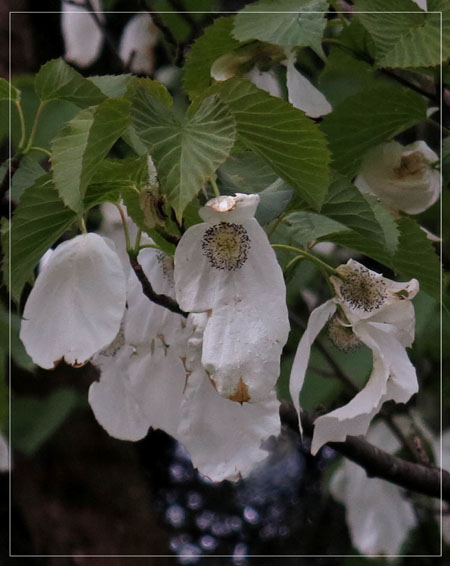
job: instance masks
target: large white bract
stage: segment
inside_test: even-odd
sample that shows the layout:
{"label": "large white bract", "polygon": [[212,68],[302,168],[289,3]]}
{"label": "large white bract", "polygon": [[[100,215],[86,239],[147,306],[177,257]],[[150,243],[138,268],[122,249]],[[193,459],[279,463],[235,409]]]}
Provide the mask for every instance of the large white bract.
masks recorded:
{"label": "large white bract", "polygon": [[152,74],[154,66],[154,57],[153,48],[158,40],[158,30],[154,24],[150,15],[146,13],[141,13],[131,18],[128,22],[123,31],[119,47],[119,55],[121,59],[133,73]]}
{"label": "large white bract", "polygon": [[347,435],[360,435],[365,434],[372,419],[385,401],[390,400],[405,404],[418,389],[416,372],[408,358],[405,348],[411,346],[414,339],[415,314],[411,300],[418,291],[418,282],[414,279],[405,283],[394,282],[366,268],[354,260],[349,260],[346,265],[341,265],[337,270],[340,277],[330,277],[337,295],[311,312],[307,328],[300,341],[291,372],[290,385],[290,394],[300,418],[299,396],[304,380],[312,344],[323,327],[330,319],[330,336],[338,346],[345,350],[354,348],[358,342],[364,343],[372,350],[373,368],[366,386],[346,405],[316,419],[311,449],[312,454],[316,453],[324,443],[335,441],[344,441]]}
{"label": "large white bract", "polygon": [[[213,481],[236,480],[249,474],[255,465],[267,457],[267,453],[261,446],[267,438],[280,433],[279,403],[273,390],[261,404],[242,405],[226,399],[217,394],[201,362],[204,329],[209,319],[208,313],[192,314],[187,320],[150,301],[143,293],[134,273],[130,273],[128,284],[128,308],[125,315],[123,338],[93,359],[101,371],[101,380],[90,387],[89,399],[96,418],[109,434],[120,439],[137,440],[144,437],[150,427],[162,429],[182,443],[190,453],[194,466]],[[143,249],[139,255],[139,261],[156,292],[174,297],[173,268],[169,257],[153,249]]]}
{"label": "large white bract", "polygon": [[35,363],[43,368],[50,369],[63,357],[71,365],[82,365],[98,352],[110,344],[118,333],[125,308],[126,296],[126,277],[113,243],[96,234],[82,234],[59,245],[52,254],[38,277],[25,305],[20,337],[28,353]]}
{"label": "large white bract", "polygon": [[76,5],[77,3],[81,4],[84,2],[68,2],[63,0],[62,4],[61,21],[62,34],[65,46],[65,58],[67,62],[72,62],[81,67],[86,67],[92,64],[99,56],[102,49],[104,40],[103,33],[96,21],[95,17],[99,18],[100,22],[104,23],[104,14],[101,13],[102,8],[100,0],[92,0],[92,7],[98,13],[94,16],[85,7]]}
{"label": "large white bract", "polygon": [[236,194],[236,196],[223,196],[210,200],[199,212],[204,222],[189,228],[183,236],[177,247],[175,255],[175,291],[177,300],[183,310],[190,312],[211,312],[204,330],[202,362],[218,392],[226,398],[239,402],[258,402],[267,398],[274,387],[279,374],[280,355],[289,333],[289,323],[285,297],[285,286],[282,272],[265,233],[254,217],[259,200],[259,195]]}
{"label": "large white bract", "polygon": [[403,211],[409,214],[419,214],[431,206],[438,200],[441,189],[441,177],[439,171],[431,166],[439,160],[438,155],[423,141],[418,141],[404,147],[394,140],[376,147],[368,152],[365,157],[355,183],[361,192],[375,195],[380,198],[385,205],[395,211]]}

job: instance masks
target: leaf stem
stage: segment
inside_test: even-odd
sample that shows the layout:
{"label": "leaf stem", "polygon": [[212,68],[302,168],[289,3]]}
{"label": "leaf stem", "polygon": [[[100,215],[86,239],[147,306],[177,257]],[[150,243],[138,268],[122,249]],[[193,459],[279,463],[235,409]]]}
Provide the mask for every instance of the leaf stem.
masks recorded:
{"label": "leaf stem", "polygon": [[282,249],[288,251],[294,252],[301,256],[314,262],[318,265],[328,273],[330,273],[334,275],[338,275],[338,271],[317,257],[301,249],[292,246],[281,244],[272,244],[272,248],[277,249]]}
{"label": "leaf stem", "polygon": [[142,229],[139,228],[137,232],[134,247],[134,253],[136,254],[136,258],[138,254],[140,249],[141,249],[140,245],[142,233]]}
{"label": "leaf stem", "polygon": [[220,192],[216,182],[215,179],[211,178],[210,179],[210,183],[213,189],[214,193],[216,197],[221,197]]}
{"label": "leaf stem", "polygon": [[26,133],[25,128],[25,122],[22,107],[20,103],[20,101],[15,101],[15,104],[17,108],[20,121],[21,131],[21,137],[18,146],[19,151],[22,150],[25,142],[25,137]]}
{"label": "leaf stem", "polygon": [[31,146],[30,149],[30,151],[36,151],[41,152],[45,154],[49,157],[53,156],[52,155],[50,151],[44,148],[37,146]]}
{"label": "leaf stem", "polygon": [[80,218],[80,227],[82,234],[87,234],[87,229],[84,217],[82,215]]}
{"label": "leaf stem", "polygon": [[118,210],[121,217],[122,224],[124,232],[126,246],[127,252],[131,251],[133,254],[134,250],[131,250],[129,232],[128,227],[128,223],[124,212],[122,208],[119,203],[114,203],[114,204]]}
{"label": "leaf stem", "polygon": [[348,26],[348,22],[345,19],[341,11],[340,11],[336,0],[330,0],[330,3],[332,7],[336,13],[340,21],[344,28]]}
{"label": "leaf stem", "polygon": [[45,101],[41,101],[37,110],[32,128],[28,142],[25,148],[23,153],[26,154],[30,151],[33,145],[34,138],[36,134],[37,129],[40,119],[43,110],[46,104],[46,102]]}

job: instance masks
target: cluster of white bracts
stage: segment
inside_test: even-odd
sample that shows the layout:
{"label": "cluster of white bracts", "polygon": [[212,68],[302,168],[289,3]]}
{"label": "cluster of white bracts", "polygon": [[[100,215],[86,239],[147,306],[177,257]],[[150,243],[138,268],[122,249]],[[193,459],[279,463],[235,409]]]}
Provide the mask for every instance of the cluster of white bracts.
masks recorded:
{"label": "cluster of white bracts", "polygon": [[[101,0],[92,0],[92,6],[96,13],[95,16],[88,12],[85,8],[62,0],[61,25],[65,48],[65,59],[81,67],[86,67],[94,63],[99,56],[103,47],[104,36],[98,22],[103,25],[105,18],[102,8]],[[129,20],[123,30],[118,51],[122,61],[132,72],[149,74],[153,73],[154,63],[153,49],[158,40],[158,31],[149,14],[142,13],[134,16]]]}
{"label": "cluster of white bracts", "polygon": [[95,234],[82,235],[62,244],[52,253],[38,277],[25,308],[20,338],[36,364],[50,369],[62,358],[73,365],[80,365],[91,359],[101,370],[101,380],[90,387],[89,400],[97,419],[111,435],[121,439],[136,440],[144,437],[150,427],[163,429],[184,444],[199,471],[216,481],[244,477],[268,454],[260,447],[266,439],[280,432],[279,405],[274,388],[278,377],[281,352],[289,332],[284,281],[274,253],[264,232],[253,217],[259,200],[257,195],[213,198],[200,212],[206,222],[188,229],[177,248],[174,272],[172,259],[151,247],[141,250],[138,259],[156,292],[176,297],[182,308],[192,313],[186,319],[150,301],[144,294],[135,274],[123,265],[112,241]]}

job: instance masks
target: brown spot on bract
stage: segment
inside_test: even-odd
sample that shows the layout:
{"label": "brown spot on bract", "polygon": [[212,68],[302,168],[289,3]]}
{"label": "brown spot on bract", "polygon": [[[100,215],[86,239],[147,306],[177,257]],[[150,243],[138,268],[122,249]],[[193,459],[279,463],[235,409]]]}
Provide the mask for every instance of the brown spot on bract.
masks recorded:
{"label": "brown spot on bract", "polygon": [[233,401],[237,402],[242,403],[250,401],[250,398],[247,385],[243,382],[242,378],[240,378],[240,380],[238,384],[234,393],[229,397],[228,398]]}

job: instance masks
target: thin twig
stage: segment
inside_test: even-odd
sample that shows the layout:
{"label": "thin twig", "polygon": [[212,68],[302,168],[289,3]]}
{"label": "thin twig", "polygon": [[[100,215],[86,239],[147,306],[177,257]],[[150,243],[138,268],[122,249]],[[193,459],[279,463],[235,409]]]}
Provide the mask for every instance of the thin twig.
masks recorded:
{"label": "thin twig", "polygon": [[[331,442],[327,445],[365,469],[368,476],[381,478],[409,490],[440,499],[441,476],[442,474],[442,497],[444,501],[450,502],[450,474],[446,471],[441,469],[407,461],[387,453],[360,437],[348,436],[345,442]],[[297,413],[292,405],[284,403],[279,410],[282,422],[294,430],[298,431]],[[314,424],[314,419],[306,413],[302,413],[302,422],[305,432],[311,436]]]}
{"label": "thin twig", "polygon": [[163,294],[159,294],[155,292],[150,282],[146,276],[137,258],[130,255],[129,258],[131,266],[141,284],[144,294],[153,302],[169,310],[186,318],[188,314],[180,308],[177,302],[169,296]]}

